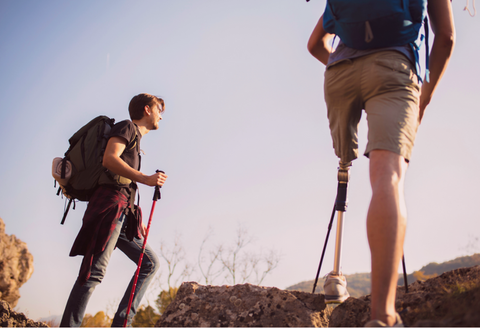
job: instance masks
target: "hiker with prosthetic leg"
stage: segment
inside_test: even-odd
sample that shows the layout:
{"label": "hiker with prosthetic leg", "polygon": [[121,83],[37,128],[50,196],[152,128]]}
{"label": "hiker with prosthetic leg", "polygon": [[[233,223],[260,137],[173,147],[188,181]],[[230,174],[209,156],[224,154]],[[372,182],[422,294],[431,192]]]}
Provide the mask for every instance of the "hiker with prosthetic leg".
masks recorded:
{"label": "hiker with prosthetic leg", "polygon": [[[167,177],[162,171],[151,175],[146,175],[140,172],[140,139],[151,130],[157,130],[164,110],[164,101],[160,98],[147,94],[141,94],[132,98],[129,106],[130,120],[119,122],[111,130],[103,158],[103,164],[108,174],[100,179],[100,184],[90,198],[83,220],[83,223],[69,256],[84,255],[78,278],[73,287],[64,311],[60,326],[81,326],[88,301],[95,287],[102,282],[113,249],[118,248],[128,256],[132,261],[137,262],[142,251],[146,228],[142,221],[140,208],[132,205],[135,197],[136,183],[141,183],[150,186],[162,186]],[[159,260],[148,243],[145,247],[144,256],[135,290],[129,317],[127,321],[130,325],[141,300],[159,267]],[[133,276],[113,318],[112,326],[123,326],[133,283]],[[118,182],[112,184],[112,179]]]}
{"label": "hiker with prosthetic leg", "polygon": [[[452,10],[450,0],[429,0],[427,10],[434,36],[429,66],[422,85],[418,68],[418,54],[410,42],[370,48],[366,43],[380,41],[382,32],[376,31],[373,22],[366,21],[363,35],[365,39],[353,41],[365,42],[365,47],[354,47],[346,44],[347,37],[340,35],[340,42],[334,52],[330,43],[335,34],[329,33],[333,21],[340,16],[332,7],[336,1],[327,0],[327,9],[320,18],[308,42],[308,51],[326,66],[324,90],[329,122],[335,153],[340,159],[340,167],[344,167],[358,157],[357,127],[364,109],[368,123],[368,142],[364,156],[369,157],[369,168],[372,196],[367,215],[367,233],[371,254],[371,320],[366,326],[387,326],[402,325],[402,321],[395,309],[395,301],[398,276],[398,267],[403,255],[403,246],[406,228],[406,209],[404,197],[404,183],[406,170],[410,159],[416,133],[425,111],[446,68],[453,50],[455,36]],[[338,268],[329,274],[325,282],[325,293],[330,300],[336,299],[341,302],[348,297],[345,278]],[[374,0],[344,0],[343,4],[348,7],[357,5],[374,12],[377,7]],[[363,9],[354,8],[357,13]],[[397,41],[387,35],[387,39]],[[388,25],[383,31],[390,30]]]}

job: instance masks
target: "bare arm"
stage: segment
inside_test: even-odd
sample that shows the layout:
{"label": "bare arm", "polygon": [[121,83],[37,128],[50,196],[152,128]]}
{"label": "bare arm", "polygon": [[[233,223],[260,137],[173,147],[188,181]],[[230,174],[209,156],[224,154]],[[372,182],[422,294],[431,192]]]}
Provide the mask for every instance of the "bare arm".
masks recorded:
{"label": "bare arm", "polygon": [[144,174],[139,171],[134,169],[124,162],[120,157],[126,147],[126,140],[119,137],[112,137],[108,141],[103,159],[103,166],[114,173],[134,181],[150,186],[162,186],[168,176],[162,173],[157,173],[149,176]]}
{"label": "bare arm", "polygon": [[430,83],[425,82],[422,86],[420,100],[420,113],[419,120],[422,120],[425,110],[432,98],[434,92],[446,69],[454,47],[455,37],[455,33],[453,15],[450,0],[430,0],[428,3],[428,12],[432,29],[435,35],[430,56]]}
{"label": "bare arm", "polygon": [[329,40],[334,36],[326,32],[323,28],[323,14],[320,18],[311,35],[308,42],[307,47],[310,53],[317,59],[325,65],[327,65],[328,61],[332,48],[329,44]]}

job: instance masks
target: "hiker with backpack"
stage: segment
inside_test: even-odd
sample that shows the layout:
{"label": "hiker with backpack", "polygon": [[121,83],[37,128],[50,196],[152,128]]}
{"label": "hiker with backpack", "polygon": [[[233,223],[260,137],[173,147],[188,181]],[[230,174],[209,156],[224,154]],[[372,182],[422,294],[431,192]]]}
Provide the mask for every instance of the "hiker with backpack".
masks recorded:
{"label": "hiker with backpack", "polygon": [[[139,274],[127,323],[130,324],[140,302],[159,267],[159,261],[153,250],[148,244],[143,245],[146,229],[141,219],[141,209],[134,205],[136,182],[151,186],[162,186],[167,177],[162,171],[151,175],[146,175],[140,172],[140,139],[151,130],[157,130],[164,111],[164,101],[160,98],[147,94],[139,94],[131,99],[129,106],[130,120],[124,120],[114,125],[109,133],[103,157],[103,165],[105,173],[99,180],[99,184],[88,199],[89,203],[83,218],[83,224],[70,252],[70,256],[84,255],[78,277],[72,289],[64,311],[60,326],[81,326],[88,301],[95,287],[102,282],[113,249],[118,248],[128,256],[132,261],[137,262],[144,246],[145,251]],[[123,326],[134,278],[130,282],[114,316],[112,326]]]}
{"label": "hiker with backpack", "polygon": [[[372,196],[367,216],[367,233],[371,254],[371,317],[366,326],[385,326],[402,325],[402,321],[395,309],[395,302],[398,274],[398,267],[403,255],[403,246],[406,228],[406,210],[403,191],[405,175],[410,159],[416,133],[437,86],[445,71],[453,50],[455,36],[453,17],[450,0],[420,0],[398,1],[368,0],[327,0],[327,6],[308,40],[308,51],[326,66],[324,88],[328,119],[335,153],[340,159],[340,168],[348,168],[358,156],[357,128],[363,109],[367,115],[368,127],[368,142],[364,156],[369,157],[369,167]],[[418,63],[418,38],[422,24],[428,14],[434,34],[434,39],[424,80],[422,85]],[[349,297],[346,280],[341,272],[332,271],[327,276],[324,287],[326,303],[341,303]],[[409,8],[399,8],[395,14],[387,11],[396,4],[400,7],[405,3]],[[331,43],[334,34],[341,39],[334,51]]]}

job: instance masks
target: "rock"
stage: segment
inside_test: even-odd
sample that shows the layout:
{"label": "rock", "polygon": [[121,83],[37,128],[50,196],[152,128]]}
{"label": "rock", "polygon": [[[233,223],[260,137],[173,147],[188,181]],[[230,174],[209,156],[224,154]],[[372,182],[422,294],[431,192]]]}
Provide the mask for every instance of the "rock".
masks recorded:
{"label": "rock", "polygon": [[[418,280],[409,286],[409,292],[405,293],[404,286],[397,288],[396,310],[401,314],[402,319],[407,326],[480,326],[480,320],[480,284],[480,265],[469,268],[462,268],[447,272],[437,277],[422,282]],[[329,322],[329,326],[334,327],[346,326],[355,327],[363,327],[370,317],[370,294],[357,299],[351,297],[333,310]]]}
{"label": "rock", "polygon": [[329,321],[329,327],[363,327],[370,317],[370,302],[360,299],[350,297],[343,303],[335,308],[332,312]]}
{"label": "rock", "polygon": [[19,289],[31,276],[33,272],[33,257],[29,252],[26,244],[18,239],[13,235],[10,236],[5,234],[5,225],[2,219],[0,217],[0,300],[6,301],[14,307],[17,305],[18,300],[20,297]]}
{"label": "rock", "polygon": [[405,293],[404,289],[399,288],[397,297],[396,306],[402,312],[402,317],[405,323],[410,326],[480,326],[480,314],[477,309],[480,309],[480,265],[468,268],[461,268],[447,272],[437,277],[422,282],[418,281],[409,286],[409,293]]}
{"label": "rock", "polygon": [[169,305],[156,325],[160,327],[167,326],[173,327],[186,326],[209,327],[314,327],[328,327],[327,313],[323,295],[292,291],[294,292],[285,291],[272,287],[264,287],[248,284],[229,286],[205,286],[192,282],[185,282],[180,287],[174,301]]}
{"label": "rock", "polygon": [[0,327],[49,327],[45,323],[41,322],[36,322],[32,320],[27,318],[23,313],[18,313],[12,310],[10,306],[7,302],[0,300]]}

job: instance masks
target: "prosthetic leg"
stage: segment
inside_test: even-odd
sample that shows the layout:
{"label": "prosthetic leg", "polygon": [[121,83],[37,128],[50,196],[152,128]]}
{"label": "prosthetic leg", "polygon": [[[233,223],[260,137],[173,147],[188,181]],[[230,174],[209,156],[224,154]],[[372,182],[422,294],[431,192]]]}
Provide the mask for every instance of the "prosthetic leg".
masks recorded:
{"label": "prosthetic leg", "polygon": [[337,211],[337,228],[335,248],[334,268],[333,273],[340,275],[341,259],[343,239],[343,229],[345,214],[347,207],[347,192],[350,175],[350,171],[351,161],[345,164],[340,161],[337,176],[338,182],[337,193],[335,202],[327,232],[325,242],[315,280],[312,293],[316,292],[315,291],[324,257],[327,244],[335,215]]}

